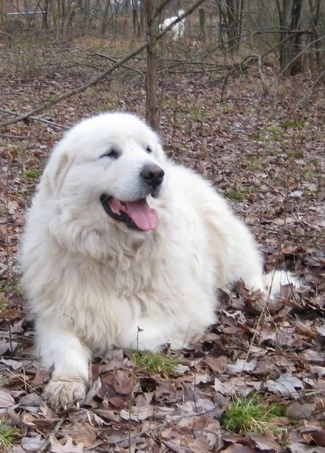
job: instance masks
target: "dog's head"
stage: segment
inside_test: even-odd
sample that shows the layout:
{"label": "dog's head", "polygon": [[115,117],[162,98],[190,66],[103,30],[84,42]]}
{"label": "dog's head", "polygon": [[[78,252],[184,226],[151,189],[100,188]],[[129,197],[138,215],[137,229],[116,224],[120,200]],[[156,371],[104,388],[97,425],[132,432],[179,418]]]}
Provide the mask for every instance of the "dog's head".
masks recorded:
{"label": "dog's head", "polygon": [[83,121],[70,130],[58,144],[54,150],[44,174],[44,184],[47,188],[47,194],[59,201],[62,210],[67,209],[73,217],[89,217],[93,225],[105,215],[105,219],[119,227],[140,231],[154,230],[158,224],[157,211],[153,209],[154,199],[160,196],[166,179],[164,167],[165,161],[165,156],[157,134],[135,115],[127,113],[107,113]]}

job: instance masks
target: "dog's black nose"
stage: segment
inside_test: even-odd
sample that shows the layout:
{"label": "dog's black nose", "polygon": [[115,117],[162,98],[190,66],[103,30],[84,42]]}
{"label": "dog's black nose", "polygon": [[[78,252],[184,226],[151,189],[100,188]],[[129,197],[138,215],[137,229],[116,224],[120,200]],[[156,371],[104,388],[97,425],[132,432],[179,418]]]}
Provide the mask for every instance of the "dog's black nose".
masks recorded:
{"label": "dog's black nose", "polygon": [[142,179],[149,185],[154,188],[158,187],[162,182],[165,174],[162,168],[161,169],[158,165],[152,164],[147,164],[142,168],[141,175]]}

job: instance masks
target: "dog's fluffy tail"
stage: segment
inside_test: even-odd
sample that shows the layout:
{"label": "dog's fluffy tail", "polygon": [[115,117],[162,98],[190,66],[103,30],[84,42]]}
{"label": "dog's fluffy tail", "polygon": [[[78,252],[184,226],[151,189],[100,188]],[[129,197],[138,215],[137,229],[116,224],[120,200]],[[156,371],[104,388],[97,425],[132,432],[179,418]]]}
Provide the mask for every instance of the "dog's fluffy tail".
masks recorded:
{"label": "dog's fluffy tail", "polygon": [[285,271],[281,271],[277,270],[278,271],[272,271],[267,274],[263,275],[263,280],[267,291],[268,291],[269,295],[274,296],[280,293],[281,286],[292,284],[294,289],[299,289],[301,285],[300,280],[289,272]]}

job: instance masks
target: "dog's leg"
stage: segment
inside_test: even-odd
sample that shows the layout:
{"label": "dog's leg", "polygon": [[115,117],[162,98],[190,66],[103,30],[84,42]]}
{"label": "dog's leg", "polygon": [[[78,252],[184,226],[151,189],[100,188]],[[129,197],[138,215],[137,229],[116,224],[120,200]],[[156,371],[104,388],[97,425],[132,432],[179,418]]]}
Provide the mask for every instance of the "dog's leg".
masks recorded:
{"label": "dog's leg", "polygon": [[73,404],[84,400],[86,394],[88,378],[88,365],[90,354],[88,350],[73,333],[57,328],[37,325],[39,351],[42,358],[42,363],[48,367],[54,366],[52,377],[44,392],[44,399],[46,399],[51,407],[57,411],[71,407]]}

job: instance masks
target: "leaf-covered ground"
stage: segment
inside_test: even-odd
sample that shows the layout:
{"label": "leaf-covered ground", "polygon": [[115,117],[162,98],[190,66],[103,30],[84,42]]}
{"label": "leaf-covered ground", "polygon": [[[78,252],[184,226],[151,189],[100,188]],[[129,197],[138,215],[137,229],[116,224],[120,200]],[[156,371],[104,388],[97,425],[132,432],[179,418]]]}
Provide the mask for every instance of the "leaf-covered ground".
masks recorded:
{"label": "leaf-covered ground", "polygon": [[[49,377],[33,354],[33,325],[26,312],[26,303],[19,289],[18,244],[26,210],[53,143],[60,138],[65,128],[83,117],[106,110],[129,110],[144,115],[145,107],[143,60],[130,63],[138,72],[124,68],[102,83],[60,104],[35,118],[1,129],[0,161],[1,183],[0,214],[0,267],[1,289],[0,334],[0,427],[15,427],[16,437],[10,452],[153,452],[200,453],[220,451],[235,453],[266,452],[325,452],[325,271],[324,240],[325,184],[324,180],[325,154],[324,120],[325,116],[324,85],[313,86],[312,74],[279,80],[271,67],[264,67],[264,81],[253,65],[244,74],[237,73],[223,84],[225,72],[197,71],[197,67],[178,66],[171,72],[161,72],[158,92],[162,102],[161,131],[166,150],[172,158],[195,169],[227,196],[235,211],[254,231],[265,257],[266,269],[283,268],[291,270],[303,279],[303,288],[297,293],[286,287],[278,303],[257,310],[254,295],[250,296],[240,282],[234,290],[220,289],[219,322],[200,338],[196,338],[191,348],[179,352],[165,351],[167,355],[178,357],[180,365],[175,375],[151,374],[145,369],[136,369],[133,363],[120,349],[93,360],[91,383],[85,404],[65,414],[54,414],[42,400],[42,391]],[[0,69],[1,100],[0,123],[31,109],[83,83],[108,62],[97,56],[85,56],[80,50],[63,48],[43,67],[30,60],[19,68],[12,52]],[[266,432],[230,432],[223,424],[223,412],[235,401],[254,392],[266,407],[276,403],[283,408],[282,413],[267,426]]]}

